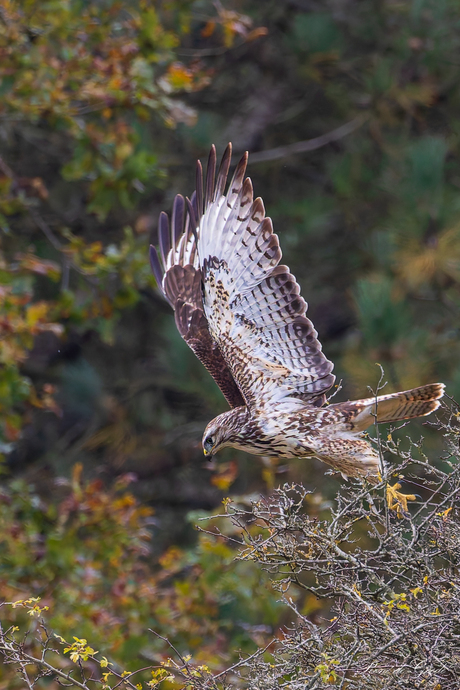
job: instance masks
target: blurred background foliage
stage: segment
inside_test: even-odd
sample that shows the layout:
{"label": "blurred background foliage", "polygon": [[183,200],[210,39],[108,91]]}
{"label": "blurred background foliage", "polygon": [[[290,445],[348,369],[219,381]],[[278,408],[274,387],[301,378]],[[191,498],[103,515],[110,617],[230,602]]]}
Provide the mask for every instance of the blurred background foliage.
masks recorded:
{"label": "blurred background foliage", "polygon": [[[98,643],[126,665],[134,650],[164,653],[145,631],[149,626],[171,635],[193,653],[199,649],[217,668],[228,663],[228,649],[250,648],[250,640],[273,633],[283,620],[273,598],[248,563],[243,570],[227,570],[232,556],[193,533],[195,511],[214,511],[226,494],[264,493],[287,478],[317,489],[318,502],[333,496],[337,484],[317,461],[281,466],[228,449],[212,464],[204,463],[199,443],[206,421],[227,407],[215,384],[178,336],[170,310],[157,291],[147,263],[148,241],[155,241],[158,213],[170,209],[175,193],[192,193],[195,158],[204,158],[213,142],[220,153],[230,139],[237,155],[250,150],[249,172],[279,235],[286,262],[298,278],[325,351],[343,384],[340,399],[367,395],[384,366],[389,391],[441,380],[453,397],[460,397],[460,164],[460,8],[455,0],[267,0],[262,3],[251,0],[128,0],[3,0],[0,7],[0,442],[4,480],[1,498],[0,581],[9,596],[41,596],[53,603],[53,625],[67,636],[113,625],[113,636]],[[438,437],[413,422],[413,433],[425,435],[434,458],[440,447]],[[324,136],[302,154],[291,145]],[[129,477],[131,494],[119,487]]]}

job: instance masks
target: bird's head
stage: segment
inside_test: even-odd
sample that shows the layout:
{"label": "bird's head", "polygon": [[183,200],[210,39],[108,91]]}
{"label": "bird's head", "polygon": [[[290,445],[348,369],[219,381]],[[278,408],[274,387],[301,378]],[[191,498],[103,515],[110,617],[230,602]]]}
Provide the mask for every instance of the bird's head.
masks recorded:
{"label": "bird's head", "polygon": [[219,422],[218,417],[207,425],[203,436],[202,443],[204,455],[210,459],[219,449],[227,445],[228,428],[220,423]]}
{"label": "bird's head", "polygon": [[220,415],[211,421],[207,426],[203,435],[202,443],[204,455],[211,459],[212,456],[221,449],[228,446],[237,447],[242,447],[241,439],[240,435],[243,429],[246,418],[247,412],[246,408],[236,408]]}

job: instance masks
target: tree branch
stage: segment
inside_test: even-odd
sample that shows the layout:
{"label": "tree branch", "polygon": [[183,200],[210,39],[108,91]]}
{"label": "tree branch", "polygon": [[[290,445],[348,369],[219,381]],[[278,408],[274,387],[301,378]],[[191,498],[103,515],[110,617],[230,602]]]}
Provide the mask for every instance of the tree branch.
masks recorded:
{"label": "tree branch", "polygon": [[332,142],[340,140],[353,132],[359,128],[369,119],[369,115],[360,114],[352,120],[327,133],[311,139],[259,152],[251,153],[250,158],[251,164],[277,160],[294,155],[311,151],[321,148]]}

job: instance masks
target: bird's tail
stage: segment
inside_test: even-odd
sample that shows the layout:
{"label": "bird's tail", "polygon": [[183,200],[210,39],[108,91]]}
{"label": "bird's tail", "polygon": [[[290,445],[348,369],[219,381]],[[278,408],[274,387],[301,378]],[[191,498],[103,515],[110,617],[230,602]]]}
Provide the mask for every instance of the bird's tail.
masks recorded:
{"label": "bird's tail", "polygon": [[441,383],[434,383],[406,391],[370,398],[336,404],[344,413],[346,422],[353,431],[363,431],[375,423],[388,423],[427,415],[436,410],[440,404],[440,399],[444,394],[445,385]]}

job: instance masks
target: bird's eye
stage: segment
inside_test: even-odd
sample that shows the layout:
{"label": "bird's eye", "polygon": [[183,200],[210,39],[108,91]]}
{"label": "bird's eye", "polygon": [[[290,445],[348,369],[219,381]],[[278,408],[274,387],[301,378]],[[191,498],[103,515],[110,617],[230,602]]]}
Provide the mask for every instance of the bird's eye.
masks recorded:
{"label": "bird's eye", "polygon": [[205,445],[210,446],[212,446],[214,443],[214,441],[212,437],[210,436],[208,436],[205,441]]}

